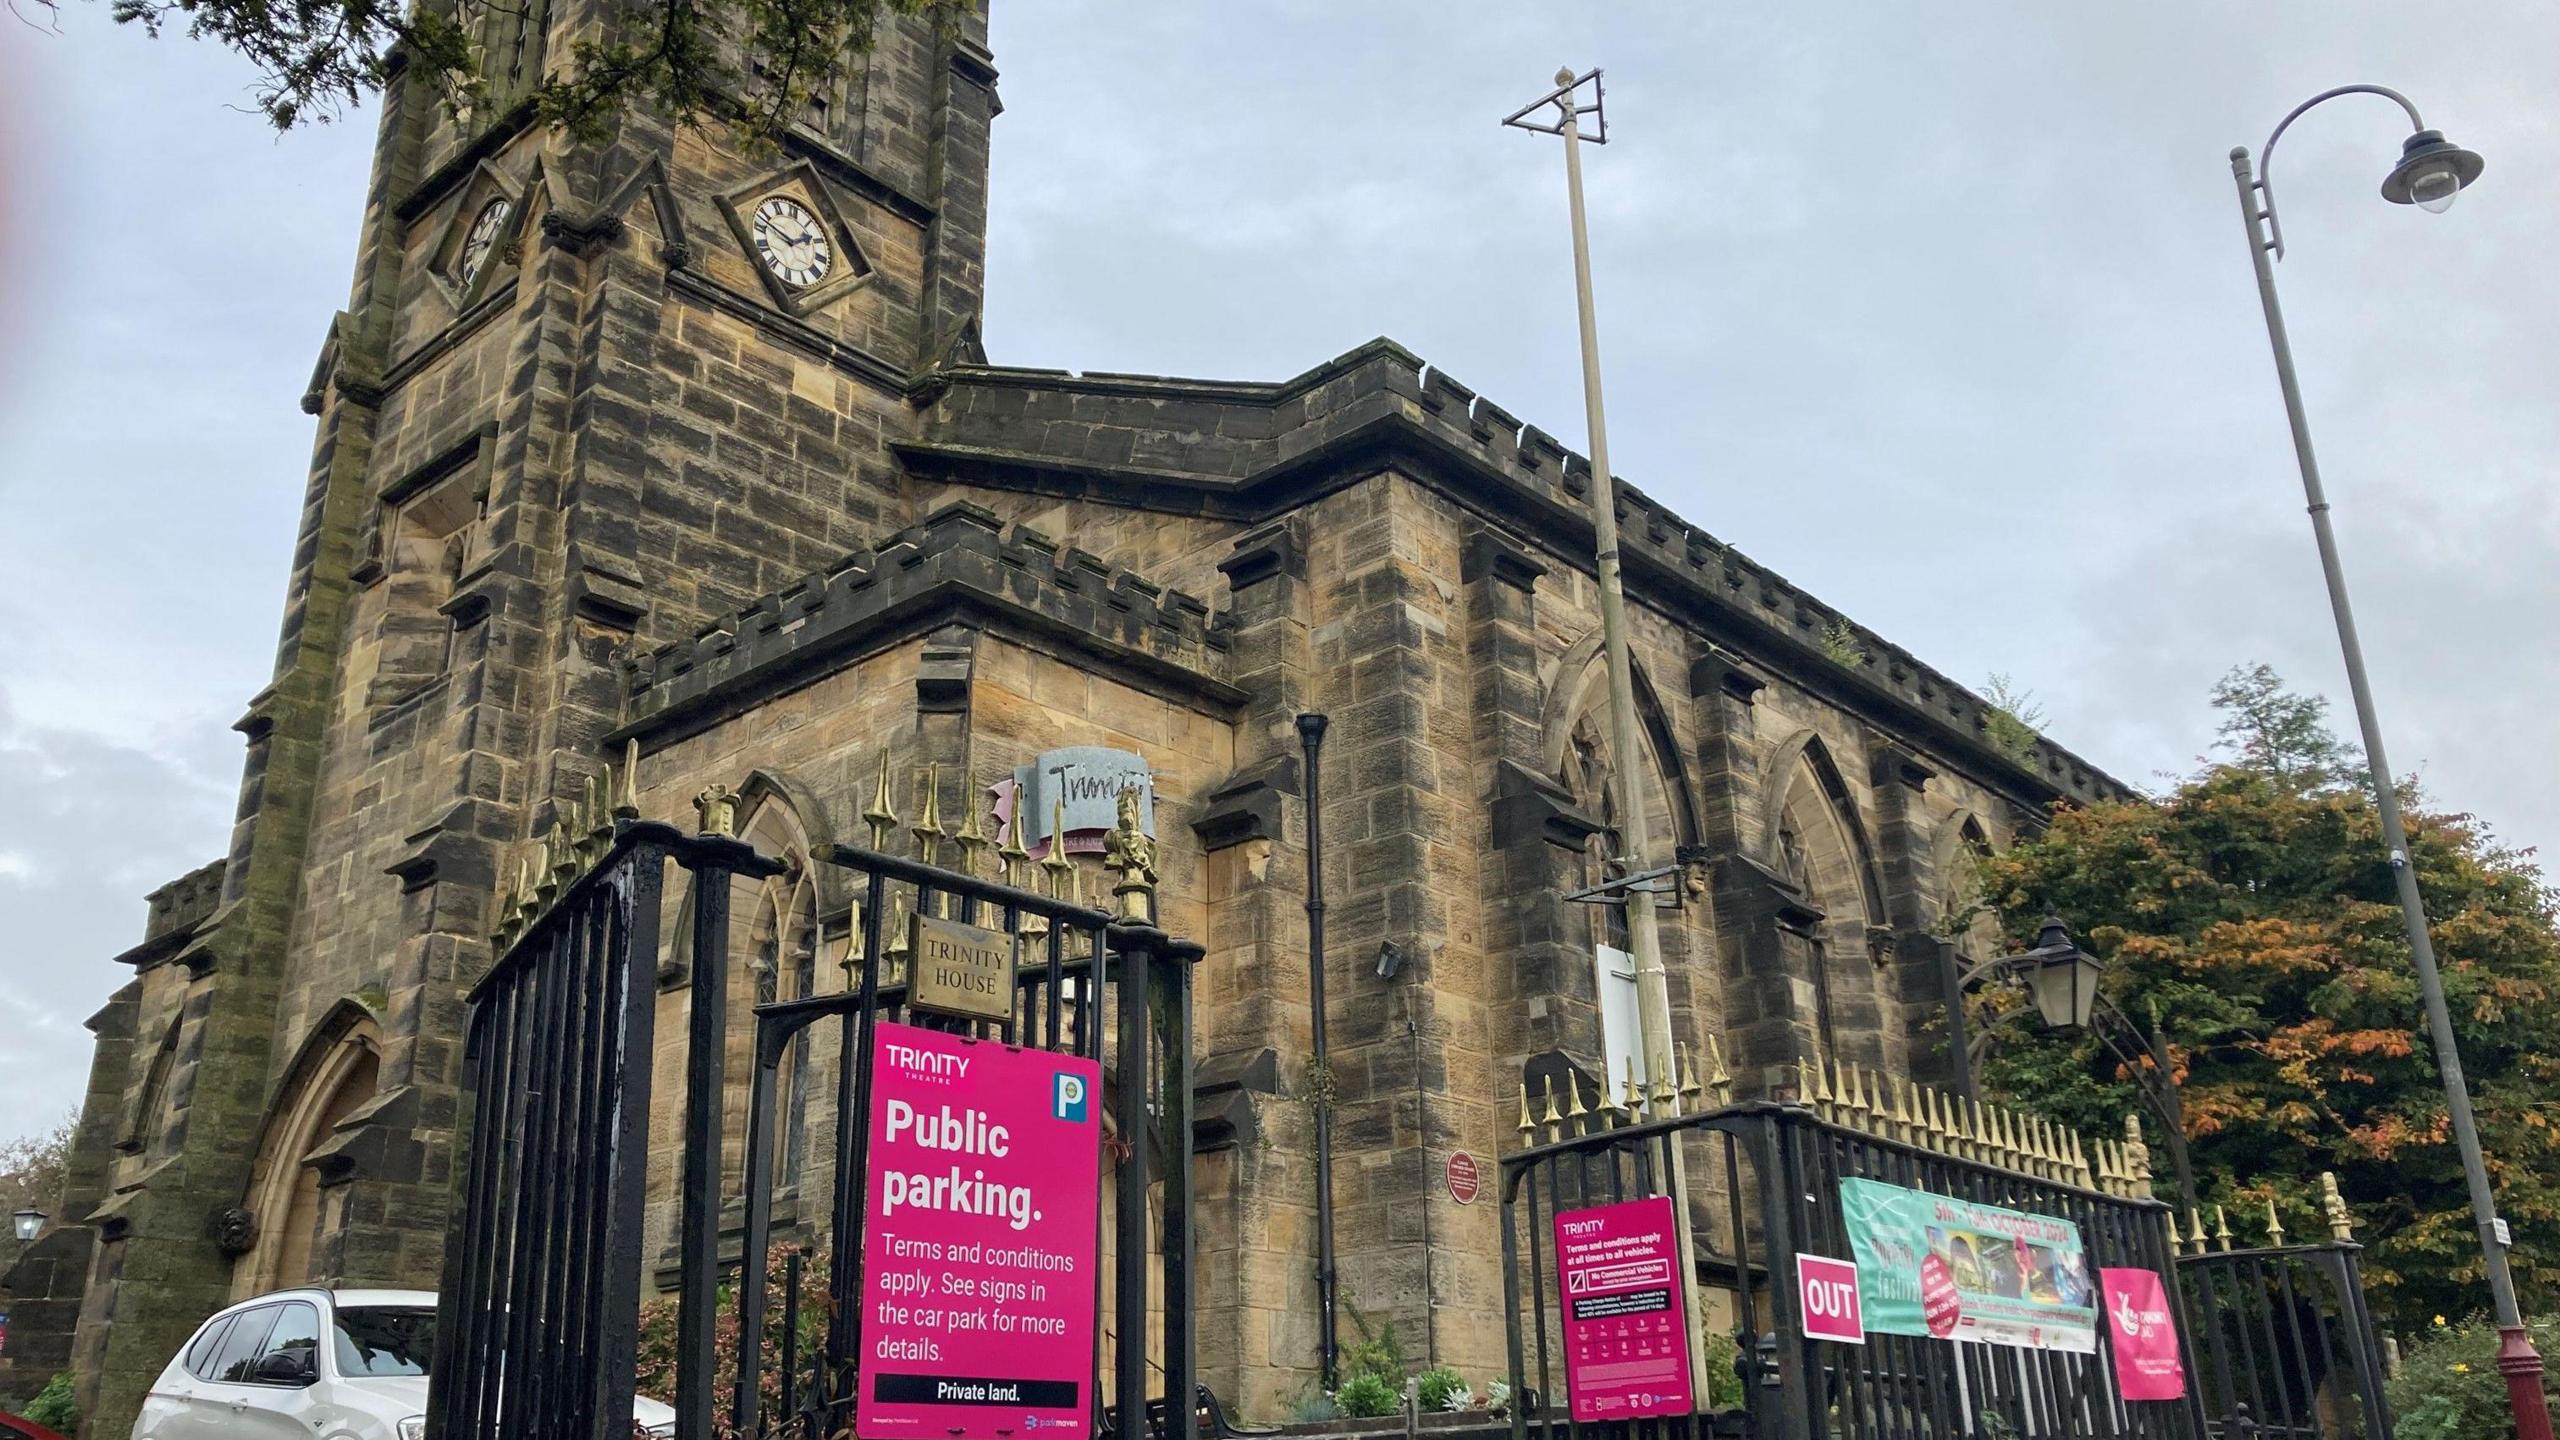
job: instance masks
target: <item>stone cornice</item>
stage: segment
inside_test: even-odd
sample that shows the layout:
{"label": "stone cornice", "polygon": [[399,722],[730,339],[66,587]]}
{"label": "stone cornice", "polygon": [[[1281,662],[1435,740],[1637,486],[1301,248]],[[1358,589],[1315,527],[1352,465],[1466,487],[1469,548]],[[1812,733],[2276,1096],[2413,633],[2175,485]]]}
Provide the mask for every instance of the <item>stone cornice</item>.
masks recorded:
{"label": "stone cornice", "polygon": [[[947,386],[934,399],[927,440],[897,446],[908,467],[921,475],[998,488],[1101,499],[1115,505],[1259,523],[1387,467],[1409,475],[1566,567],[1588,570],[1592,523],[1588,461],[1383,338],[1276,385],[965,366],[939,372]],[[1621,481],[1616,498],[1631,593],[1760,666],[1895,732],[1955,757],[2010,797],[2035,806],[2059,797],[2085,803],[2128,797],[2131,789],[2041,736],[2023,758],[1993,743],[1989,703]],[[1822,638],[1835,625],[1846,625],[1868,658],[1854,667],[1831,659]]]}
{"label": "stone cornice", "polygon": [[1064,648],[1140,688],[1218,713],[1233,713],[1249,698],[1225,678],[1227,639],[1202,602],[1018,525],[1007,531],[991,512],[953,503],[890,538],[706,628],[689,641],[665,646],[628,663],[627,721],[609,740],[696,732],[764,698],[799,687],[854,661],[958,620],[1046,648]]}

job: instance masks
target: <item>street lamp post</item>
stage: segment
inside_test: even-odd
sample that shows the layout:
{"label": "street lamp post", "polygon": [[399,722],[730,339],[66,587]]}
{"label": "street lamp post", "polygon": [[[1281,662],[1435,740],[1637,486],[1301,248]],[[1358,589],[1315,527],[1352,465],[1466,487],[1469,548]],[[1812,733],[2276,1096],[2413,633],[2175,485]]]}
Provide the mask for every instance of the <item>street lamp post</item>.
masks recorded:
{"label": "street lamp post", "polygon": [[[2180,1206],[2194,1214],[2199,1198],[2185,1131],[2182,1100],[2155,1008],[2148,1031],[2136,1025],[2099,987],[2104,968],[2097,958],[2079,946],[2060,917],[2049,914],[2043,919],[2034,947],[1967,967],[1953,947],[1941,948],[1941,976],[1955,1092],[1968,1102],[1977,1098],[1963,999],[1965,992],[1987,979],[2007,975],[2022,978],[2039,1015],[2050,1028],[2065,1031],[2087,1031],[2115,1058],[2159,1120],[2170,1153]],[[2149,1066],[2135,1062],[2099,1024],[2110,1020],[2140,1042]]]}
{"label": "street lamp post", "polygon": [[[1580,158],[1582,143],[1606,144],[1607,132],[1599,69],[1580,75],[1567,66],[1555,74],[1555,88],[1504,119],[1503,124],[1562,137],[1567,181],[1595,533],[1595,574],[1601,611],[1619,847],[1630,874],[1645,872],[1651,865],[1649,818],[1637,779],[1645,752],[1639,746],[1611,466],[1608,454]],[[1672,1018],[1653,895],[1656,880],[1618,886],[1618,903],[1623,903],[1635,972],[1645,1085],[1654,1092],[1676,1089]],[[1683,1328],[1689,1349],[1690,1371],[1702,1408],[1708,1373],[1703,1334],[1695,1321],[1696,1257],[1688,1212],[1684,1145],[1669,1146],[1669,1182],[1679,1220],[1674,1229],[1682,1277]],[[1586,113],[1596,118],[1596,134],[1583,135],[1580,120]],[[1552,108],[1551,123],[1529,119]]]}
{"label": "street lamp post", "polygon": [[2440,214],[2483,170],[2481,156],[2446,142],[2440,132],[2427,129],[2414,105],[2396,91],[2376,85],[2350,85],[2322,92],[2287,114],[2260,150],[2255,173],[2246,147],[2232,149],[2230,157],[2273,356],[2368,765],[2384,840],[2404,918],[2502,1337],[2499,1366],[2506,1378],[2519,1440],[2552,1440],[2553,1430],[2541,1387],[2542,1363],[2524,1328],[2450,1016],[2348,595],[2274,280],[2273,264],[2283,256],[2283,240],[2269,178],[2272,147],[2291,123],[2314,106],[2348,94],[2372,94],[2391,100],[2406,113],[2413,130],[2380,190],[2385,199]]}
{"label": "street lamp post", "polygon": [[48,1216],[43,1212],[30,1206],[17,1211],[12,1215],[15,1237],[22,1247],[29,1245],[38,1237]]}

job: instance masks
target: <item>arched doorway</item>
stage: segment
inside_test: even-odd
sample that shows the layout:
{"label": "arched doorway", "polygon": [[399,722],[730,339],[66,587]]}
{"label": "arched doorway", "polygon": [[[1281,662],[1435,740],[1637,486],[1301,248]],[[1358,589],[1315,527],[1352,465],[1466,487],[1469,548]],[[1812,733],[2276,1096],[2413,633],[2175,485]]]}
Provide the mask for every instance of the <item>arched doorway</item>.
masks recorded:
{"label": "arched doorway", "polygon": [[377,1093],[380,1069],[380,1033],[371,1015],[352,1002],[342,1002],[305,1044],[270,1114],[252,1174],[246,1207],[254,1221],[252,1246],[236,1263],[233,1288],[236,1299],[313,1282],[320,1239],[337,1219],[313,1159],[348,1116]]}

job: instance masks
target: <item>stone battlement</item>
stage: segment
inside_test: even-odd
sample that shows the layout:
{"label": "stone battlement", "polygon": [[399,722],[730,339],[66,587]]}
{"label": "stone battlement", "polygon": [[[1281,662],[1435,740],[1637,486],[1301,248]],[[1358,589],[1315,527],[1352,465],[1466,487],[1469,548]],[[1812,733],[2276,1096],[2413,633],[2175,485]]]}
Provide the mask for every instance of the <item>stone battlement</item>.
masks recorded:
{"label": "stone battlement", "polygon": [[[899,447],[919,470],[996,483],[1001,472],[1029,470],[1031,483],[1074,490],[1109,482],[1121,502],[1255,520],[1284,507],[1310,470],[1363,450],[1399,442],[1455,465],[1468,482],[1465,501],[1513,517],[1537,535],[1592,523],[1590,461],[1390,340],[1378,339],[1282,383],[1257,384],[974,366],[943,372],[930,441]],[[1801,676],[1836,676],[1845,690],[1888,702],[2053,792],[2084,803],[2129,797],[2131,789],[2041,735],[2022,757],[1997,746],[1989,702],[1620,479],[1614,496],[1632,592],[1656,605],[1705,612],[1711,629]],[[1865,657],[1855,665],[1833,660],[1833,635]]]}
{"label": "stone battlement", "polygon": [[1227,635],[1204,601],[1057,541],[1028,525],[1005,526],[992,511],[954,502],[876,544],[701,629],[692,639],[660,647],[627,663],[629,723],[688,708],[755,677],[853,649],[907,618],[931,618],[943,604],[975,603],[1010,613],[1036,630],[1223,688]]}

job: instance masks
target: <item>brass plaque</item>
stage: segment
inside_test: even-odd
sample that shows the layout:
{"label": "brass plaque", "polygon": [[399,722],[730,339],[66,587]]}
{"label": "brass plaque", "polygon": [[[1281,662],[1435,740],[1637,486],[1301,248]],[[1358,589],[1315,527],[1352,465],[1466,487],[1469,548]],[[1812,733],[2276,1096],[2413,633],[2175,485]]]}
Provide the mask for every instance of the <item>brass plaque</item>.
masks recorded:
{"label": "brass plaque", "polygon": [[912,919],[908,1004],[915,1009],[1001,1021],[1011,1017],[1017,985],[1012,940],[1003,932],[918,913]]}

